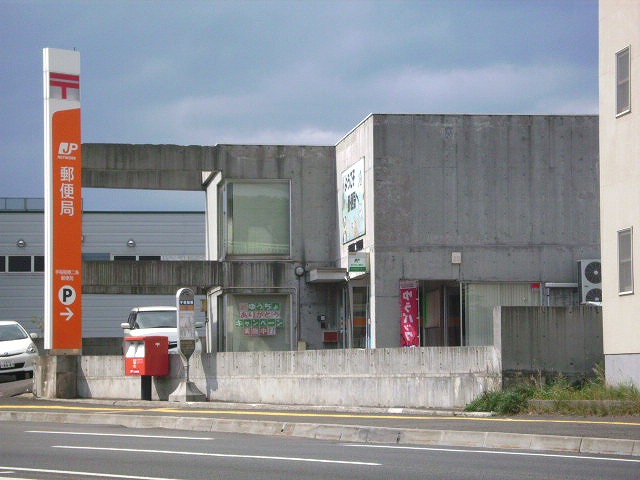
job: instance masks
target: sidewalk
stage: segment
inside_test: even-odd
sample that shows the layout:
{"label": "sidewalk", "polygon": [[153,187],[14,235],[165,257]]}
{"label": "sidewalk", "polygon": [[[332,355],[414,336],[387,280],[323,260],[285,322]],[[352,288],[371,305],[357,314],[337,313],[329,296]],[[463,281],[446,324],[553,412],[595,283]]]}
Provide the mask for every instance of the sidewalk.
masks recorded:
{"label": "sidewalk", "polygon": [[506,417],[448,411],[366,408],[321,407],[222,403],[217,402],[183,403],[161,401],[76,399],[70,400],[57,400],[38,399],[29,393],[17,396],[0,398],[0,421],[28,421],[120,425],[132,428],[166,428],[197,431],[242,433],[301,437],[345,442],[390,443],[409,445],[515,449],[634,456],[640,456],[640,417],[578,417],[522,416]]}

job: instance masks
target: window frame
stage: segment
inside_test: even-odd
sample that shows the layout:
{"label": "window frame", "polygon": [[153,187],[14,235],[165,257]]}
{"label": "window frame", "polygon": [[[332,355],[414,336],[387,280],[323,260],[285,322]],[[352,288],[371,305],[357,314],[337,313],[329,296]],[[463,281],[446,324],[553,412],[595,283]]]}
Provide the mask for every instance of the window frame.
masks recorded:
{"label": "window frame", "polygon": [[[615,55],[615,104],[616,118],[623,116],[631,112],[631,58],[630,45],[618,51]],[[625,79],[621,80],[619,71],[620,61],[623,55],[626,55],[626,64],[627,74]],[[619,102],[620,100],[620,95],[619,94],[622,86],[626,90],[627,102],[624,108],[620,108]]]}
{"label": "window frame", "polygon": [[[219,233],[221,236],[219,243],[222,259],[227,258],[240,260],[245,259],[257,260],[290,259],[292,252],[292,229],[293,225],[292,212],[292,184],[291,179],[247,179],[229,178],[222,183],[221,190],[221,206],[219,228]],[[229,186],[236,184],[253,184],[257,185],[278,184],[287,185],[288,195],[288,253],[234,253],[230,251],[230,230],[229,225],[231,212],[229,212]]]}
{"label": "window frame", "polygon": [[[634,294],[633,262],[633,227],[617,230],[617,249],[618,271],[618,296]],[[628,247],[629,253],[628,258],[622,258],[622,241],[628,238],[628,245],[624,245],[624,247]],[[623,271],[628,274],[629,282],[627,285],[623,285],[622,274],[623,276]]]}

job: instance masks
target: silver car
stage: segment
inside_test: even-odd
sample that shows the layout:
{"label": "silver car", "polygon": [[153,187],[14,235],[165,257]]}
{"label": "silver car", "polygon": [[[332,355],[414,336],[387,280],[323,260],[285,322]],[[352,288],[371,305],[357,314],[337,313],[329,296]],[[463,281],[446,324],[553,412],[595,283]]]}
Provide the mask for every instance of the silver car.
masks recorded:
{"label": "silver car", "polygon": [[10,320],[0,321],[0,377],[7,375],[15,376],[15,380],[20,380],[33,378],[34,370],[38,355],[38,351],[32,340],[32,338],[18,322]]}
{"label": "silver car", "polygon": [[[123,329],[124,337],[163,336],[168,337],[168,342],[169,354],[178,354],[178,350],[177,307],[171,306],[148,306],[146,307],[136,307],[131,310],[127,322],[120,324]],[[195,351],[198,353],[203,351],[199,337],[196,341],[196,346]],[[200,322],[196,322],[195,325],[198,329],[204,325]]]}

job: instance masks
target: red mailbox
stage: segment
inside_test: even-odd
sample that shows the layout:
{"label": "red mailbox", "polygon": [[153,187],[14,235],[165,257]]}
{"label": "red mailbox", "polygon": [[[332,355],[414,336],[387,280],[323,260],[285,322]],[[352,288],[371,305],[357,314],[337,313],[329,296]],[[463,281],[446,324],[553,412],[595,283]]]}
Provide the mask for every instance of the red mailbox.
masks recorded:
{"label": "red mailbox", "polygon": [[144,337],[127,337],[124,339],[125,345],[125,375],[156,376],[165,376],[169,374],[168,338],[165,336],[148,336]]}

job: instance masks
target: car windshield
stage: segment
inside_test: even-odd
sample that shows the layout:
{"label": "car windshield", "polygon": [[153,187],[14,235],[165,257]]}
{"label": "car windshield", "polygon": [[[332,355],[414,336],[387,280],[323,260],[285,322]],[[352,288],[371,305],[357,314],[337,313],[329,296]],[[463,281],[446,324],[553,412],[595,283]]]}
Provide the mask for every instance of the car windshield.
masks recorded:
{"label": "car windshield", "polygon": [[177,318],[176,311],[138,311],[136,318],[136,328],[177,328]]}
{"label": "car windshield", "polygon": [[0,326],[0,341],[8,341],[24,339],[28,336],[24,330],[20,326],[16,324],[5,324]]}

